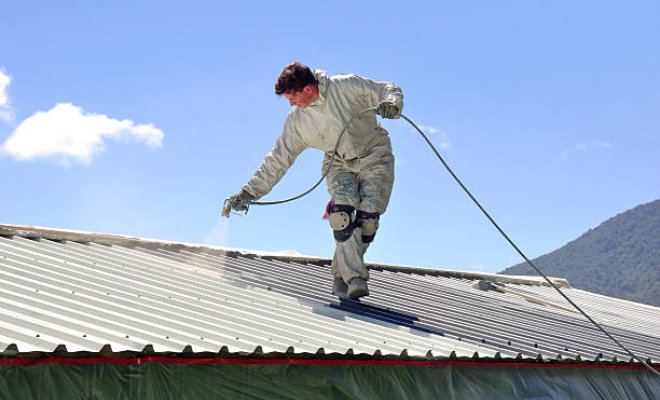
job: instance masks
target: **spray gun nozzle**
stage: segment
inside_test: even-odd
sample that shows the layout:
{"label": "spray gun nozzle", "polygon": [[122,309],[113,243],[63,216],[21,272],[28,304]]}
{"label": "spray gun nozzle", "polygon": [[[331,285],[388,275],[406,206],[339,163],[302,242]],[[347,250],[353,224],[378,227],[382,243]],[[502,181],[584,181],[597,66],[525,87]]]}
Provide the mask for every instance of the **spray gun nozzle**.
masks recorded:
{"label": "spray gun nozzle", "polygon": [[231,211],[231,202],[229,198],[227,199],[225,199],[222,209],[221,214],[222,217],[229,218]]}

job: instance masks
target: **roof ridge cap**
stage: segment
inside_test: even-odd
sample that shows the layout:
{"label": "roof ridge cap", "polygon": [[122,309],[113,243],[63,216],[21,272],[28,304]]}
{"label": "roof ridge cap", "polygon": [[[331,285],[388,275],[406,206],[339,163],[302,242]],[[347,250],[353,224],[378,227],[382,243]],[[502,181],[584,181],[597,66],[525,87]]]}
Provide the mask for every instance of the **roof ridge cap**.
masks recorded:
{"label": "roof ridge cap", "polygon": [[[35,226],[0,224],[0,236],[16,236],[33,239],[64,240],[87,243],[92,242],[97,244],[130,246],[157,244],[164,246],[180,246],[192,251],[205,249],[217,250],[244,255],[251,255],[287,261],[308,262],[314,263],[329,262],[328,258],[296,254],[290,251],[274,252],[240,249],[221,246],[186,242],[162,240],[68,229],[59,229]],[[446,270],[423,267],[415,267],[381,263],[364,263],[367,267],[378,270],[384,270],[396,272],[475,280],[487,280],[504,283],[544,286],[551,285],[541,277],[518,275],[504,275],[467,271]],[[568,279],[551,277],[549,279],[556,285],[560,287],[570,287]]]}

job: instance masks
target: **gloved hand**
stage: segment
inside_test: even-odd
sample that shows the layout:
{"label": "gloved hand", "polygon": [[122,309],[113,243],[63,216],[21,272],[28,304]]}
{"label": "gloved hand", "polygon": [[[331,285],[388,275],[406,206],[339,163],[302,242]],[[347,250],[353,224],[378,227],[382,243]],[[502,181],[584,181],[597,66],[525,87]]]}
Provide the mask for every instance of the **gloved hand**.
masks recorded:
{"label": "gloved hand", "polygon": [[240,212],[242,211],[247,213],[249,206],[250,202],[255,198],[244,190],[240,190],[242,191],[230,197],[229,200],[230,205],[233,210]]}
{"label": "gloved hand", "polygon": [[383,101],[378,104],[377,112],[381,117],[391,119],[396,119],[400,118],[400,114],[397,105],[384,101]]}

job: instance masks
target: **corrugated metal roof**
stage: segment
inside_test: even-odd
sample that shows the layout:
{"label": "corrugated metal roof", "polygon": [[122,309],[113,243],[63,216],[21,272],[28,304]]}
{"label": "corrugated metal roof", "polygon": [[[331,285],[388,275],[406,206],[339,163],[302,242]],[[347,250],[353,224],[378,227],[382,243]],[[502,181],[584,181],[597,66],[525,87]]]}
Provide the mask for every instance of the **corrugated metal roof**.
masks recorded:
{"label": "corrugated metal roof", "polygon": [[[64,345],[68,351],[100,352],[108,344],[114,352],[151,350],[158,352],[241,352],[346,353],[448,357],[514,357],[553,359],[627,360],[631,357],[579,314],[548,305],[552,303],[570,307],[553,288],[533,280],[491,275],[484,278],[506,282],[506,287],[540,300],[536,303],[515,294],[480,290],[472,286],[481,277],[477,274],[377,265],[371,266],[370,296],[359,301],[340,301],[331,294],[330,260],[288,256],[261,256],[212,247],[24,227],[0,226],[0,313],[0,352],[51,352]],[[639,357],[657,362],[660,357],[660,309],[566,287],[561,289],[600,324]]]}

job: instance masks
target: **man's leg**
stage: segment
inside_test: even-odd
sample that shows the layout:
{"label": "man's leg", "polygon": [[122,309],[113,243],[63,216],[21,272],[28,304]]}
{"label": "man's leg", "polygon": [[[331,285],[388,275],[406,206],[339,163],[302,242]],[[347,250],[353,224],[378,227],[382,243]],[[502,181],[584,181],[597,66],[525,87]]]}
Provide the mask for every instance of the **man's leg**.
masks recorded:
{"label": "man's leg", "polygon": [[[369,278],[369,273],[364,263],[363,255],[374,238],[379,225],[380,215],[385,212],[391,194],[394,177],[394,159],[388,137],[381,144],[374,147],[370,153],[361,159],[345,162],[327,176],[328,189],[336,205],[350,206],[350,208],[341,207],[345,213],[350,210],[352,224],[350,233],[344,228],[346,221],[345,215],[336,215],[334,226],[336,245],[332,263],[332,273],[335,278],[333,289],[338,296],[343,297],[343,289],[346,288],[346,297],[356,299],[369,294],[366,282]],[[354,206],[357,214],[351,213]]]}
{"label": "man's leg", "polygon": [[336,241],[336,245],[332,263],[333,275],[338,280],[337,285],[341,285],[342,281],[345,286],[332,287],[337,291],[335,294],[340,297],[356,298],[361,296],[356,297],[355,288],[351,289],[351,286],[357,285],[366,287],[366,282],[369,278],[369,274],[362,257],[361,228],[356,228],[350,238],[342,242]]}
{"label": "man's leg", "polygon": [[[358,175],[358,182],[360,202],[356,208],[356,217],[354,233],[356,244],[354,251],[359,252],[359,257],[365,271],[369,271],[364,266],[363,256],[369,246],[373,241],[379,226],[380,215],[385,212],[390,198],[394,179],[394,160],[388,140],[372,149],[371,153],[360,160],[360,171]],[[353,299],[368,295],[369,291],[367,286],[368,272],[366,278],[356,277],[351,280],[347,292],[347,296]]]}
{"label": "man's leg", "polygon": [[381,145],[375,146],[370,154],[361,160],[361,169],[358,175],[359,187],[359,195],[360,201],[356,208],[356,225],[362,227],[363,254],[368,249],[369,245],[373,242],[379,227],[380,216],[386,211],[392,191],[394,179],[394,158],[391,152],[391,148],[388,140]]}
{"label": "man's leg", "polygon": [[335,204],[329,208],[329,220],[332,227],[336,245],[331,266],[333,277],[333,293],[342,299],[348,297],[350,286],[356,278],[366,282],[369,275],[362,258],[363,252],[361,234],[361,228],[355,225],[356,220],[354,208],[359,201],[358,193],[359,185],[356,172],[352,171],[350,162],[335,169],[327,176],[328,190]]}

